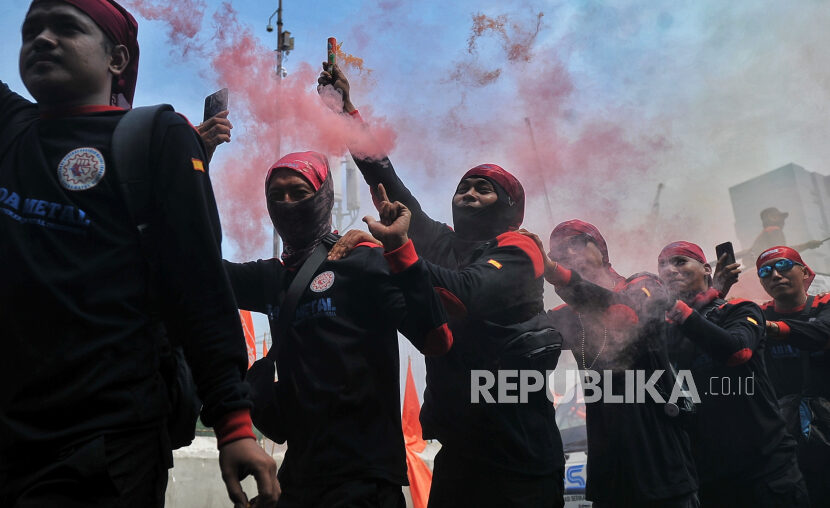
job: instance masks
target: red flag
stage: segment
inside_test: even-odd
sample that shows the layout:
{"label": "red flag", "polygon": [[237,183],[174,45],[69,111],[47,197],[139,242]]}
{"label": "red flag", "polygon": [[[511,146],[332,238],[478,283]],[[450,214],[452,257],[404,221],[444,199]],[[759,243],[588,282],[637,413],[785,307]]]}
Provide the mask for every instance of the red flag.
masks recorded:
{"label": "red flag", "polygon": [[262,346],[263,354],[263,358],[267,356],[268,352],[268,350],[265,337],[264,339],[263,337]]}
{"label": "red flag", "polygon": [[416,454],[423,451],[426,445],[422,437],[422,430],[419,419],[420,405],[412,373],[410,357],[407,370],[402,417],[402,426],[406,447],[406,455],[411,496],[414,508],[426,508],[433,474],[424,461]]}
{"label": "red flag", "polygon": [[248,358],[248,369],[256,360],[256,349],[254,329],[251,313],[249,311],[239,310],[246,343]]}

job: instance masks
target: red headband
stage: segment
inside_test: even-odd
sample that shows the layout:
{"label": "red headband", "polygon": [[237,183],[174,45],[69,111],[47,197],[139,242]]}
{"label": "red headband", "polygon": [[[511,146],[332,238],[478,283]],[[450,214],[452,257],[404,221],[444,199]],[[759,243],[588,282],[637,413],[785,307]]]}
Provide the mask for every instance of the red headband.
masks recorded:
{"label": "red headband", "polygon": [[549,242],[549,247],[552,253],[555,249],[555,245],[570,237],[581,235],[586,235],[597,245],[603,256],[603,263],[609,263],[609,258],[607,244],[600,232],[595,226],[587,222],[577,219],[573,219],[559,224],[554,228],[550,235]]}
{"label": "red headband", "polygon": [[[132,105],[136,86],[139,57],[139,47],[137,37],[138,25],[133,16],[125,9],[113,0],[61,0],[83,12],[93,20],[110,39],[115,45],[123,45],[128,49],[130,61],[127,67],[113,86],[112,94],[122,94],[127,103]],[[34,0],[30,6],[31,7],[43,0]]]}
{"label": "red headband", "polygon": [[703,264],[706,264],[705,256],[702,249],[697,245],[693,243],[684,241],[676,241],[665,246],[660,253],[658,257],[658,261],[679,255],[691,258],[696,260]]}
{"label": "red headband", "polygon": [[461,180],[475,176],[489,178],[501,187],[515,204],[516,208],[514,220],[512,225],[518,228],[523,221],[525,201],[525,197],[523,188],[520,182],[509,172],[497,165],[493,164],[482,164],[471,169],[462,176]]}
{"label": "red headband", "polygon": [[788,259],[803,266],[808,276],[805,282],[805,293],[817,275],[806,265],[797,251],[789,247],[783,246],[777,246],[768,249],[761,254],[756,261],[756,269],[759,269],[763,266],[777,259]]}
{"label": "red headband", "polygon": [[269,183],[273,173],[276,169],[283,168],[287,168],[293,170],[308,181],[316,191],[320,189],[329,172],[327,158],[322,154],[317,152],[310,151],[287,154],[280,159],[268,170],[265,182],[267,192]]}

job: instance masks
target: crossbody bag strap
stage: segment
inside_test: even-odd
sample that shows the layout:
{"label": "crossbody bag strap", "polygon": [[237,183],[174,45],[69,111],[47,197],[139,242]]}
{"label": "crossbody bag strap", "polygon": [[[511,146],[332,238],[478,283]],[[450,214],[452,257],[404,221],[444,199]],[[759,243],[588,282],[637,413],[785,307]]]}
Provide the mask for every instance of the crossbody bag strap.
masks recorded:
{"label": "crossbody bag strap", "polygon": [[280,346],[282,342],[281,337],[285,335],[289,327],[295,311],[298,302],[305,288],[310,282],[312,277],[318,268],[326,258],[328,253],[328,248],[322,241],[314,250],[309,258],[305,261],[292,281],[280,306],[275,330],[280,336],[272,336],[272,347],[266,356],[269,359],[276,362],[279,352]]}
{"label": "crossbody bag strap", "polygon": [[[812,374],[810,364],[810,357],[811,353],[808,351],[800,350],[800,355],[802,370],[802,396],[806,389],[810,384]],[[813,295],[809,295],[805,304],[805,308],[810,309],[814,298]]]}

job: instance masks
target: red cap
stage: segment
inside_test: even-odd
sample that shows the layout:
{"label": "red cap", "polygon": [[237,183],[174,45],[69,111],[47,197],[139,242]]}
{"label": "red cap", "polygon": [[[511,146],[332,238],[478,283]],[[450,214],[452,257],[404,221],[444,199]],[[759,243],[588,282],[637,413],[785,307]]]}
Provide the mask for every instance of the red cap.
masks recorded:
{"label": "red cap", "polygon": [[462,176],[461,180],[474,176],[487,178],[492,180],[502,188],[513,202],[516,207],[511,225],[518,228],[523,221],[525,198],[523,187],[517,178],[500,166],[493,164],[481,164],[469,170]]}
{"label": "red cap", "polygon": [[677,255],[684,256],[694,259],[705,265],[707,263],[702,249],[697,245],[693,243],[684,241],[676,241],[665,246],[660,253],[658,257],[658,261],[664,259]]}
{"label": "red cap", "polygon": [[554,246],[566,239],[574,236],[585,235],[589,237],[597,245],[603,256],[603,262],[607,264],[609,260],[608,250],[606,242],[597,228],[593,225],[587,222],[577,219],[573,219],[559,224],[554,228],[550,235],[549,242],[550,251],[554,253]]}
{"label": "red cap", "polygon": [[[113,86],[112,94],[122,94],[127,103],[132,106],[137,80],[139,57],[139,47],[137,37],[138,26],[134,17],[123,7],[113,0],[61,0],[80,10],[90,17],[116,45],[124,45],[128,49],[130,60],[127,67]],[[34,0],[30,6],[30,8],[42,0]]]}
{"label": "red cap", "polygon": [[756,269],[759,269],[763,266],[775,260],[784,258],[790,260],[803,266],[809,277],[805,281],[805,291],[809,288],[816,275],[810,267],[806,265],[797,251],[789,247],[783,246],[775,246],[766,250],[760,255],[756,261]]}
{"label": "red cap", "polygon": [[326,180],[328,173],[328,162],[326,156],[320,153],[312,151],[287,154],[277,161],[268,171],[265,182],[267,192],[270,179],[275,170],[281,168],[286,168],[294,170],[311,184],[315,191],[319,190],[322,184]]}

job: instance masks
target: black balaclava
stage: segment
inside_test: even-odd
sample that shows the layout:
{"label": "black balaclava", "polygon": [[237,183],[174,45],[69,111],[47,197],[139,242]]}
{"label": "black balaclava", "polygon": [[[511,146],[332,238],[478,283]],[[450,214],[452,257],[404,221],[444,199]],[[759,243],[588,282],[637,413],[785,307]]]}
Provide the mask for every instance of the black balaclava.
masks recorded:
{"label": "black balaclava", "polygon": [[[304,152],[286,155],[271,167],[266,180],[266,197],[268,210],[273,224],[283,241],[284,245],[282,259],[287,268],[298,268],[310,255],[326,234],[331,231],[332,211],[334,196],[333,183],[329,177],[328,161],[325,156],[316,152]],[[287,168],[295,171],[309,182],[316,191],[313,195],[301,201],[292,203],[267,200],[267,191],[273,171],[280,168]]]}

